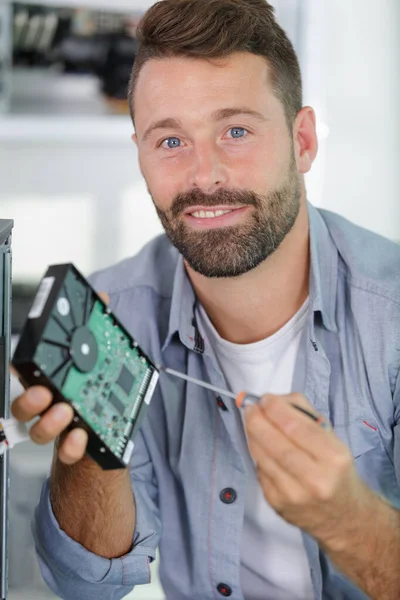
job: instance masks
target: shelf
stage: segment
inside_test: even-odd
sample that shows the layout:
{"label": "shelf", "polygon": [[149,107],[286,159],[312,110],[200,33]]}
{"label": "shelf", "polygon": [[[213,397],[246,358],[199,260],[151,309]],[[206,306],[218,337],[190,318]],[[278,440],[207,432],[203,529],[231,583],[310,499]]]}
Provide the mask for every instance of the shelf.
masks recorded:
{"label": "shelf", "polygon": [[54,7],[83,8],[90,8],[94,10],[104,10],[112,12],[142,13],[155,3],[155,0],[24,0],[24,4],[43,5]]}
{"label": "shelf", "polygon": [[133,125],[129,116],[112,113],[111,108],[100,92],[98,78],[87,76],[61,75],[51,70],[15,69],[12,75],[12,89],[10,111],[0,116],[0,142],[52,143],[56,142],[65,143],[106,141],[113,143],[130,142],[130,137],[133,132]]}
{"label": "shelf", "polygon": [[99,141],[104,141],[108,143],[130,143],[130,137],[133,132],[133,126],[129,116],[78,117],[42,116],[24,116],[7,116],[0,119],[0,142],[19,143],[19,142],[36,144],[43,143],[91,143]]}

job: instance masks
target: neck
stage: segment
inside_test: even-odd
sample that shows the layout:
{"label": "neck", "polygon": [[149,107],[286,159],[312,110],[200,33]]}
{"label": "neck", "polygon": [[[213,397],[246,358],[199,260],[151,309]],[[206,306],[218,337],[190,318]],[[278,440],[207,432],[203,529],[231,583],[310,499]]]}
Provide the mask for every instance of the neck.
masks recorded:
{"label": "neck", "polygon": [[276,251],[254,270],[236,278],[212,279],[201,276],[186,265],[188,274],[198,298],[221,337],[234,343],[247,344],[265,339],[278,331],[292,318],[305,302],[309,292],[309,271],[310,261],[309,238],[309,224],[306,203],[303,199],[298,217],[292,229]]}

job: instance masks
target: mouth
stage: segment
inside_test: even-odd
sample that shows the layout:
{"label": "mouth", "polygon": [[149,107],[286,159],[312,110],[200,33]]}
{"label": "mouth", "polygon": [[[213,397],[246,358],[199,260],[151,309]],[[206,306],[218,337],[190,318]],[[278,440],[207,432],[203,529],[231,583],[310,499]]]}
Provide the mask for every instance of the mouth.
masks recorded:
{"label": "mouth", "polygon": [[241,219],[243,214],[249,210],[250,206],[232,207],[231,208],[223,207],[215,207],[211,209],[208,207],[193,207],[187,210],[184,216],[186,221],[193,227],[198,229],[205,228],[211,228],[224,227],[235,224]]}

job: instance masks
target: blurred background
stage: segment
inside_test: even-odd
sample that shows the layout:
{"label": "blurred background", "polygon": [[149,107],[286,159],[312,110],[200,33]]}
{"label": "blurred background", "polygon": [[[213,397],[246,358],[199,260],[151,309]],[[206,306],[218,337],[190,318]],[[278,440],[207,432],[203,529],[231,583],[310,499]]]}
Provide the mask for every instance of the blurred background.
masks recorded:
{"label": "blurred background", "polygon": [[[15,344],[40,277],[50,263],[73,262],[86,275],[137,252],[144,243],[162,231],[139,171],[135,147],[130,137],[133,132],[126,101],[127,84],[136,49],[135,31],[142,14],[154,2],[147,0],[31,0],[22,2],[0,0],[0,218],[14,218],[13,251],[13,340]],[[313,106],[317,113],[320,152],[307,182],[309,200],[317,206],[332,210],[393,240],[400,240],[400,77],[400,2],[396,0],[274,0],[278,18],[296,46],[303,72],[306,104]],[[51,447],[39,448],[28,443],[14,449],[11,457],[10,600],[52,598],[42,582],[34,555],[29,523],[43,481],[49,471]],[[160,600],[164,597],[157,578],[157,562],[153,567],[154,584],[138,587],[129,598]],[[12,397],[19,392],[17,381],[12,381]]]}

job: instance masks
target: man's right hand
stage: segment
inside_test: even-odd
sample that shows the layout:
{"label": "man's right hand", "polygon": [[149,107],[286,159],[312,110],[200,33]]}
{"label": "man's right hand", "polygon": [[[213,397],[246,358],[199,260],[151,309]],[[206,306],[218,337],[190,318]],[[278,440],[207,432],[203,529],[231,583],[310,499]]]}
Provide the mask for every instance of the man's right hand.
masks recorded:
{"label": "man's right hand", "polygon": [[[25,423],[40,415],[40,419],[30,428],[30,437],[36,444],[46,444],[56,439],[71,423],[74,417],[74,412],[71,406],[63,402],[59,402],[51,406],[53,399],[51,392],[46,387],[35,386],[28,389],[11,404],[11,411],[14,417],[20,421]],[[85,453],[88,439],[88,433],[79,427],[67,433],[63,438],[58,449],[58,454],[60,461],[71,466],[82,459]]]}
{"label": "man's right hand", "polygon": [[[104,471],[92,460],[81,460],[85,453],[88,436],[85,430],[79,428],[66,432],[65,430],[74,418],[73,408],[63,401],[52,405],[52,394],[47,388],[36,386],[30,388],[14,401],[11,408],[13,415],[20,421],[27,422],[39,415],[39,419],[31,429],[30,434],[33,441],[39,444],[45,444],[57,438],[58,460],[53,460],[50,482],[50,499],[53,512],[61,530],[72,539],[94,554],[109,559],[125,556],[132,549],[135,527],[135,505],[129,469],[119,469],[115,471]],[[78,463],[72,468],[66,466]]]}

